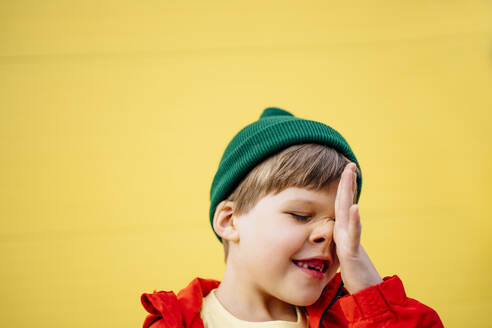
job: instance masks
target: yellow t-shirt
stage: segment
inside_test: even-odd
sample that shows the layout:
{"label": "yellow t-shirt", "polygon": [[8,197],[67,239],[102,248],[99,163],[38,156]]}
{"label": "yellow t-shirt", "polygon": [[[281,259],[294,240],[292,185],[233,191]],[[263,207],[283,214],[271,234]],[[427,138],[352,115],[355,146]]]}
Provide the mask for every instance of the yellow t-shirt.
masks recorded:
{"label": "yellow t-shirt", "polygon": [[235,317],[225,309],[215,295],[215,288],[203,299],[203,302],[200,314],[202,320],[205,328],[305,328],[309,326],[309,320],[307,315],[296,306],[297,318],[297,322],[279,320],[260,322],[253,322],[241,320]]}

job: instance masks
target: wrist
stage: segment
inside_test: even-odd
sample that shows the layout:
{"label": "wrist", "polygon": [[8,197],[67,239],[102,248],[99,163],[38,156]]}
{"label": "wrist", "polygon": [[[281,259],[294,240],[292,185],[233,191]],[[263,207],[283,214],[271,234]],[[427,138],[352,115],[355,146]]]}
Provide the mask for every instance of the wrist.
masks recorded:
{"label": "wrist", "polygon": [[378,275],[373,277],[369,279],[362,281],[358,281],[354,283],[350,282],[344,285],[348,292],[352,295],[357,293],[372,286],[376,286],[384,281]]}
{"label": "wrist", "polygon": [[350,294],[354,294],[371,286],[379,284],[383,281],[369,257],[361,245],[360,246],[358,256],[344,259],[344,261],[340,261],[340,266],[342,278],[344,282],[345,287]]}

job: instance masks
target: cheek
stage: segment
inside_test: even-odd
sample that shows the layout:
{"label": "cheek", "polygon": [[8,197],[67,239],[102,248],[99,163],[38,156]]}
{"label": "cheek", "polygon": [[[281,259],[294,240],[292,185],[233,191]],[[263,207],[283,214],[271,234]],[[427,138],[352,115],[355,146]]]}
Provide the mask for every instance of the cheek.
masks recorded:
{"label": "cheek", "polygon": [[303,228],[289,225],[277,225],[271,228],[271,233],[267,234],[263,239],[265,242],[263,251],[269,258],[281,262],[289,259],[302,248],[307,238]]}
{"label": "cheek", "polygon": [[305,242],[307,237],[304,229],[296,227],[286,227],[278,229],[278,242],[282,244],[285,249],[293,249],[297,250],[298,248],[302,247]]}
{"label": "cheek", "polygon": [[290,262],[290,258],[302,248],[307,238],[307,232],[301,225],[295,224],[285,220],[285,218],[275,218],[271,217],[266,220],[254,219],[243,224],[241,228],[241,241],[246,251],[248,262],[254,262],[266,265],[265,263],[279,265],[285,265]]}

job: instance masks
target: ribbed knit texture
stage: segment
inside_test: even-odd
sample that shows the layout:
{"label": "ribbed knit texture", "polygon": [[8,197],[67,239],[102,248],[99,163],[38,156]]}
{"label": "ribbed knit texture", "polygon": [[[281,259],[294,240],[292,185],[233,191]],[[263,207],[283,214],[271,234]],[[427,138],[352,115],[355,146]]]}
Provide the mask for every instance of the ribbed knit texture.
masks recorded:
{"label": "ribbed knit texture", "polygon": [[[294,144],[311,143],[323,144],[336,150],[344,155],[358,166],[361,172],[359,164],[349,145],[339,132],[320,122],[299,118],[287,111],[279,108],[270,107],[265,109],[258,120],[246,126],[235,135],[226,148],[211,186],[210,195],[211,204],[209,214],[212,227],[215,211],[217,204],[228,197],[247,174],[257,165],[267,158]],[[356,202],[357,204],[360,197],[362,182],[362,175],[357,178],[358,193]],[[217,238],[221,241],[220,237],[216,234]]]}

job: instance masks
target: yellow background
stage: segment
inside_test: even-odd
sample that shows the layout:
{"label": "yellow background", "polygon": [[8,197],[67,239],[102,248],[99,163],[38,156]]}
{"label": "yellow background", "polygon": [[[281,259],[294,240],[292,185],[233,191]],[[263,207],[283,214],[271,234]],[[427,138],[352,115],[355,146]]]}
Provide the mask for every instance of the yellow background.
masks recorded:
{"label": "yellow background", "polygon": [[1,1],[0,6],[0,216],[1,295],[0,322],[1,327],[140,327],[146,314],[140,303],[140,294],[157,290],[180,290],[195,276],[220,279],[224,268],[221,244],[214,237],[208,221],[209,188],[225,146],[239,129],[258,118],[264,107],[279,106],[298,116],[325,122],[344,134],[360,162],[364,179],[360,203],[364,246],[382,276],[398,274],[408,295],[437,310],[446,327],[490,327],[492,254],[490,201],[492,177],[491,133],[492,83],[492,6],[490,1],[222,1],[91,1]]}

